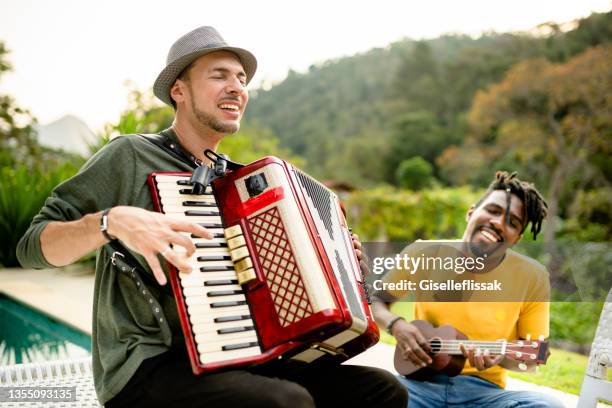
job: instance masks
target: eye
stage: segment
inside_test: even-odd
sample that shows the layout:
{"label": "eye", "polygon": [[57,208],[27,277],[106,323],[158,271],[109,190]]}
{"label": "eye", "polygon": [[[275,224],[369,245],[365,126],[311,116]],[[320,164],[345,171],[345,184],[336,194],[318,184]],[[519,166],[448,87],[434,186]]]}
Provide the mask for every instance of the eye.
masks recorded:
{"label": "eye", "polygon": [[500,214],[501,212],[501,210],[496,207],[487,207],[487,211],[492,214],[495,215]]}

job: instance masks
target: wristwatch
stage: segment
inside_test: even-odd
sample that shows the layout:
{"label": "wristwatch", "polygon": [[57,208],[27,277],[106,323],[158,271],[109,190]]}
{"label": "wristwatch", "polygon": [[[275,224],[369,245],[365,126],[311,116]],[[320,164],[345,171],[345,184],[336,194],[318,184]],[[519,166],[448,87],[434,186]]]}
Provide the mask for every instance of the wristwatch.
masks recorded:
{"label": "wristwatch", "polygon": [[403,317],[399,316],[397,316],[390,321],[386,328],[387,334],[388,332],[391,336],[392,334],[392,329],[395,324],[400,320],[405,320]]}
{"label": "wristwatch", "polygon": [[108,241],[113,241],[118,239],[108,233],[108,215],[111,209],[112,208],[108,208],[103,211],[100,221],[100,230],[104,236]]}

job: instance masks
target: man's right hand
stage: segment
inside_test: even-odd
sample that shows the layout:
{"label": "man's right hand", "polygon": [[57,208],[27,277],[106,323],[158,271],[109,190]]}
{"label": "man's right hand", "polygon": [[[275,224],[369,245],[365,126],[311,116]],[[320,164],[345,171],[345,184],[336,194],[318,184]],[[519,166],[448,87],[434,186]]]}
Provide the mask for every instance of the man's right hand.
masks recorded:
{"label": "man's right hand", "polygon": [[[143,255],[159,284],[164,285],[167,281],[157,256],[160,253],[164,258],[182,272],[190,273],[192,269],[189,259],[195,251],[195,245],[187,235],[192,234],[209,239],[213,238],[212,234],[203,227],[195,223],[171,218],[163,214],[129,206],[118,206],[112,208],[108,214],[108,233],[120,240],[130,249]],[[177,247],[185,249],[181,250]]]}
{"label": "man's right hand", "polygon": [[402,358],[410,361],[418,367],[424,367],[432,363],[432,359],[427,353],[431,351],[428,342],[419,329],[414,325],[403,320],[398,320],[393,326],[391,331],[397,342],[402,354]]}

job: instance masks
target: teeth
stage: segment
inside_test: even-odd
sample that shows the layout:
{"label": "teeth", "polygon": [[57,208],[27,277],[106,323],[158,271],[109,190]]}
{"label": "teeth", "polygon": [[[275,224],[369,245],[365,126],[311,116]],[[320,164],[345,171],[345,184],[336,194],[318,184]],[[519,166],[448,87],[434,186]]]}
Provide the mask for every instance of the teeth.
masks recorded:
{"label": "teeth", "polygon": [[494,235],[489,232],[485,230],[481,230],[482,235],[483,235],[488,239],[494,242],[496,242],[499,240]]}
{"label": "teeth", "polygon": [[222,109],[239,110],[239,107],[237,105],[229,104],[222,104],[218,106]]}

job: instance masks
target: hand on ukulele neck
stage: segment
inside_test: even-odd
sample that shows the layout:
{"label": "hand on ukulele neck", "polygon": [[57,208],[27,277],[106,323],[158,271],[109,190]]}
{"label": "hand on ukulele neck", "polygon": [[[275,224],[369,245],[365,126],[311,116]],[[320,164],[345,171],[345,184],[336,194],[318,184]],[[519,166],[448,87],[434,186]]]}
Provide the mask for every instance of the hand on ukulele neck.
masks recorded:
{"label": "hand on ukulele neck", "polygon": [[503,354],[496,355],[491,353],[488,348],[482,349],[480,347],[468,346],[466,347],[463,343],[459,343],[459,347],[463,355],[463,356],[467,358],[471,366],[475,368],[479,371],[482,371],[497,365],[502,362],[504,358]]}

